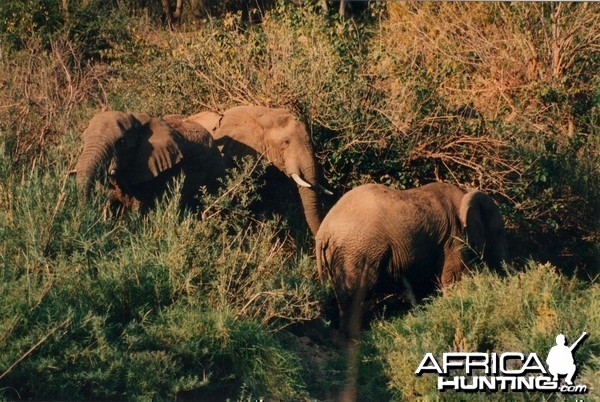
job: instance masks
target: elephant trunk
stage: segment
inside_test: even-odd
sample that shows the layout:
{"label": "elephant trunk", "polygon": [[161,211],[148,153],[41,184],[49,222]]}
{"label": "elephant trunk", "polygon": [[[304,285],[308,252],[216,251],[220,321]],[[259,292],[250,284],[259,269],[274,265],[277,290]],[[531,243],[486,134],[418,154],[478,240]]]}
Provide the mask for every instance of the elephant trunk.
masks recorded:
{"label": "elephant trunk", "polygon": [[320,226],[322,219],[321,214],[321,210],[317,193],[314,189],[311,188],[299,187],[299,192],[305,215],[308,225],[314,237],[317,232]]}
{"label": "elephant trunk", "polygon": [[286,171],[289,176],[295,175],[299,176],[300,181],[310,185],[310,187],[298,183],[298,189],[305,216],[308,225],[313,235],[316,235],[322,220],[320,204],[318,194],[319,187],[318,182],[318,175],[313,155],[309,154],[300,160],[311,161],[312,163],[302,165],[298,164],[293,161],[287,161],[286,166]]}
{"label": "elephant trunk", "polygon": [[112,155],[112,143],[105,138],[92,138],[84,142],[84,148],[75,168],[76,172],[76,183],[81,192],[86,196],[89,194],[93,177],[99,165],[106,161]]}

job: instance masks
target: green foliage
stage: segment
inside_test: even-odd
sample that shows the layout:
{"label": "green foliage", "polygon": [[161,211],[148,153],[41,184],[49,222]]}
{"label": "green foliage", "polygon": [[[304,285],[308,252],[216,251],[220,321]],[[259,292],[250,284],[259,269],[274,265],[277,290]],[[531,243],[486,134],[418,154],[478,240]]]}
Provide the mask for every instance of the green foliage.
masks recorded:
{"label": "green foliage", "polygon": [[[292,245],[277,239],[272,223],[248,227],[234,210],[246,211],[245,196],[236,197],[238,204],[229,204],[230,215],[208,213],[201,222],[192,215],[179,216],[177,199],[163,203],[145,218],[134,215],[122,218],[97,216],[103,202],[101,193],[89,206],[78,199],[64,162],[55,155],[50,159],[57,164],[46,169],[36,168],[26,172],[11,170],[8,157],[3,151],[0,169],[3,176],[1,207],[2,303],[0,361],[2,390],[9,396],[14,388],[22,396],[42,398],[172,398],[183,391],[218,390],[228,384],[247,384],[254,392],[283,397],[299,396],[304,387],[295,356],[283,347],[275,334],[289,324],[315,318],[319,311],[312,280],[312,266],[299,261],[289,250]],[[253,189],[231,187],[233,192]]]}
{"label": "green foliage", "polygon": [[68,14],[66,26],[64,28],[68,33],[70,39],[81,46],[84,60],[95,59],[99,58],[103,53],[118,43],[127,42],[130,38],[130,28],[128,24],[130,21],[128,14],[119,7],[107,7],[106,1],[95,0],[86,3],[85,7],[79,7]]}
{"label": "green foliage", "polygon": [[50,0],[16,0],[3,2],[0,6],[0,33],[4,38],[6,44],[19,49],[23,48],[28,40],[35,36],[39,36],[47,40],[61,27],[64,22],[64,17],[60,11],[59,2]]}
{"label": "green foliage", "polygon": [[[100,1],[96,0],[88,1],[65,1],[45,0],[25,1],[17,0],[5,2],[0,6],[0,34],[4,37],[6,45],[16,49],[22,49],[29,46],[29,42],[39,40],[46,48],[59,36],[66,32],[71,40],[82,46],[84,59],[96,57],[100,51],[106,49],[113,43],[127,40],[127,28],[125,24],[129,16],[113,2]],[[67,4],[67,10],[61,7]]]}
{"label": "green foliage", "polygon": [[[418,377],[410,373],[414,373],[425,354],[431,352],[437,357],[446,352],[469,352],[473,351],[537,353],[541,357],[546,356],[558,333],[565,333],[569,340],[574,340],[584,331],[591,333],[600,329],[600,317],[597,312],[600,289],[597,284],[589,286],[576,280],[563,277],[550,265],[537,265],[531,262],[523,272],[502,277],[488,272],[481,272],[465,279],[449,290],[448,295],[431,299],[426,305],[417,308],[400,318],[378,322],[373,329],[370,340],[378,351],[366,357],[382,363],[389,382],[389,386],[397,400],[411,400],[415,398],[438,398],[446,400],[480,400],[480,395],[448,392],[443,395],[437,393],[437,377],[425,375]],[[597,367],[596,357],[600,350],[598,340],[590,337],[577,350],[577,361],[580,374],[578,381],[593,387],[597,382],[595,371]],[[506,394],[486,394],[486,398],[505,400]],[[545,400],[545,394],[528,394],[527,399]],[[521,400],[518,395],[513,400]]]}

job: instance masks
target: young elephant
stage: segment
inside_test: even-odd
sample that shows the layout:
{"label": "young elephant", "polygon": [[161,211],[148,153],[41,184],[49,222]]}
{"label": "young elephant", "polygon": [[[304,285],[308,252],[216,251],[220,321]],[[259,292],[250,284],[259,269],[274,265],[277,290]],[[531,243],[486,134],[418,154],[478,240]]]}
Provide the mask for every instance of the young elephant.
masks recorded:
{"label": "young elephant", "polygon": [[319,196],[320,192],[332,194],[319,184],[319,167],[305,125],[286,109],[257,106],[239,106],[229,109],[222,114],[206,111],[189,117],[188,120],[201,124],[209,130],[222,153],[229,168],[234,164],[234,158],[240,158],[248,155],[256,157],[263,156],[279,171],[296,182],[307,223],[314,236],[322,220]]}
{"label": "young elephant", "polygon": [[142,113],[129,113],[114,111],[107,111],[96,114],[82,135],[83,149],[76,166],[77,184],[85,196],[89,193],[93,177],[98,167],[109,163],[109,181],[112,188],[111,199],[126,209],[135,206],[145,210],[163,195],[175,177],[182,173],[186,174],[181,191],[181,202],[183,207],[192,207],[196,205],[196,196],[201,185],[215,186],[217,178],[224,174],[224,164],[221,156],[209,133],[201,126],[192,122],[182,122],[175,118],[168,123],[162,119]]}
{"label": "young elephant", "polygon": [[423,296],[438,284],[444,287],[459,279],[466,260],[465,249],[469,247],[482,255],[484,260],[491,266],[498,266],[506,258],[506,243],[502,216],[491,198],[480,191],[465,192],[453,185],[442,183],[432,183],[419,188],[401,191],[374,184],[360,186],[344,195],[324,219],[316,237],[316,252],[318,273],[321,278],[326,274],[332,282],[337,298],[340,315],[340,330],[351,338],[357,339],[360,331],[362,309],[361,305],[370,291],[377,289],[387,291],[408,285],[411,291],[420,292],[419,296]]}

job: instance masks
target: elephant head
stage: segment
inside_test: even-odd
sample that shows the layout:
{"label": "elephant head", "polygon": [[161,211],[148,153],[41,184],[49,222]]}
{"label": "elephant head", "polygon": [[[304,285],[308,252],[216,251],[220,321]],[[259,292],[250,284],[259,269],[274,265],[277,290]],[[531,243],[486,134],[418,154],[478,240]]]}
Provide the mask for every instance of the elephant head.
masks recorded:
{"label": "elephant head", "polygon": [[118,111],[106,111],[97,113],[91,120],[87,128],[82,134],[83,146],[83,150],[77,162],[75,169],[76,177],[76,181],[81,191],[86,195],[89,193],[93,177],[99,166],[114,156],[115,144],[119,141],[125,143],[132,143],[131,139],[138,136],[139,131],[143,125],[148,123],[150,116],[142,113],[126,113]]}
{"label": "elephant head", "polygon": [[489,266],[494,268],[499,266],[507,257],[507,246],[504,234],[504,226],[503,219],[496,205],[491,197],[480,191],[475,190],[469,192],[462,198],[459,210],[459,216],[465,236],[466,243],[482,256],[482,258]]}
{"label": "elephant head", "polygon": [[110,159],[109,172],[109,179],[114,188],[113,197],[124,204],[130,204],[129,198],[135,199],[145,205],[149,204],[166,190],[168,180],[181,171],[186,175],[182,190],[182,202],[187,202],[203,183],[221,176],[224,171],[222,159],[211,137],[203,127],[192,122],[180,122],[174,117],[169,125],[165,120],[140,113],[129,113],[109,111],[99,113],[93,117],[83,135],[83,151],[76,165],[77,183],[85,195],[89,192],[93,176],[98,167],[106,164]]}
{"label": "elephant head", "polygon": [[224,156],[227,164],[232,164],[232,158],[249,155],[258,156],[263,156],[279,170],[296,182],[307,222],[312,233],[316,234],[322,219],[318,192],[331,193],[319,184],[319,172],[314,152],[305,125],[286,109],[279,109],[257,106],[239,106],[228,110],[222,114],[206,111],[188,118],[204,126],[212,135]]}

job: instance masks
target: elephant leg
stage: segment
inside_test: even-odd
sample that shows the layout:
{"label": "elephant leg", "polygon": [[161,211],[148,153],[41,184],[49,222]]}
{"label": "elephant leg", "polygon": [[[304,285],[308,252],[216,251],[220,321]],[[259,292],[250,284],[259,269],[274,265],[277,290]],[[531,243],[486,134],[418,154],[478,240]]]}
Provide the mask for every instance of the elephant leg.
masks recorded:
{"label": "elephant leg", "polygon": [[362,301],[357,297],[351,296],[338,301],[339,313],[339,328],[346,340],[353,339],[357,339],[360,331],[360,323],[362,320],[362,313],[361,309],[362,305]]}
{"label": "elephant leg", "polygon": [[369,253],[362,253],[358,256],[345,257],[345,261],[341,261],[344,267],[342,271],[345,275],[338,275],[337,289],[344,289],[337,294],[347,295],[339,301],[340,309],[340,329],[346,334],[349,339],[359,339],[364,315],[364,302],[370,292],[378,287],[378,283],[381,277],[385,280],[392,269],[391,264],[392,250],[390,246],[383,244],[378,244],[379,247]]}
{"label": "elephant leg", "polygon": [[[340,316],[340,331],[349,339],[359,339],[363,316],[363,303],[368,292],[374,287],[377,276],[377,271],[366,265],[362,270],[344,271],[352,273],[349,278],[346,278],[346,283],[350,286],[343,286],[343,290],[336,291]],[[337,289],[342,289],[338,283]]]}
{"label": "elephant leg", "polygon": [[360,289],[358,292],[339,301],[340,321],[340,331],[343,337],[342,346],[346,353],[346,376],[345,383],[338,396],[339,401],[357,401],[357,384],[360,359],[360,333],[362,318],[362,312],[364,296],[366,292]]}
{"label": "elephant leg", "polygon": [[349,318],[351,313],[350,310],[349,303],[345,302],[338,302],[339,314],[339,330],[343,337],[344,342],[348,338],[349,334],[350,322]]}
{"label": "elephant leg", "polygon": [[463,264],[461,252],[461,245],[456,246],[452,247],[444,253],[444,258],[442,266],[440,280],[441,286],[443,290],[447,288],[450,285],[460,280],[463,268]]}
{"label": "elephant leg", "polygon": [[417,299],[416,294],[413,288],[413,287],[408,280],[403,274],[401,278],[403,289],[401,293],[405,300],[409,303],[411,307],[413,307],[417,305]]}
{"label": "elephant leg", "polygon": [[206,175],[202,173],[187,173],[184,180],[181,190],[180,206],[184,209],[188,209],[193,210],[197,209],[201,207],[199,199],[199,190],[202,184],[206,181],[205,177]]}
{"label": "elephant leg", "polygon": [[340,308],[340,321],[341,329],[347,335],[346,348],[347,363],[346,366],[346,379],[345,384],[338,397],[339,401],[356,401],[358,397],[358,377],[360,362],[360,336],[364,312],[364,302],[369,291],[374,287],[377,276],[377,270],[374,265],[369,264],[365,265],[360,276],[360,281],[351,297],[344,301],[344,306]]}

